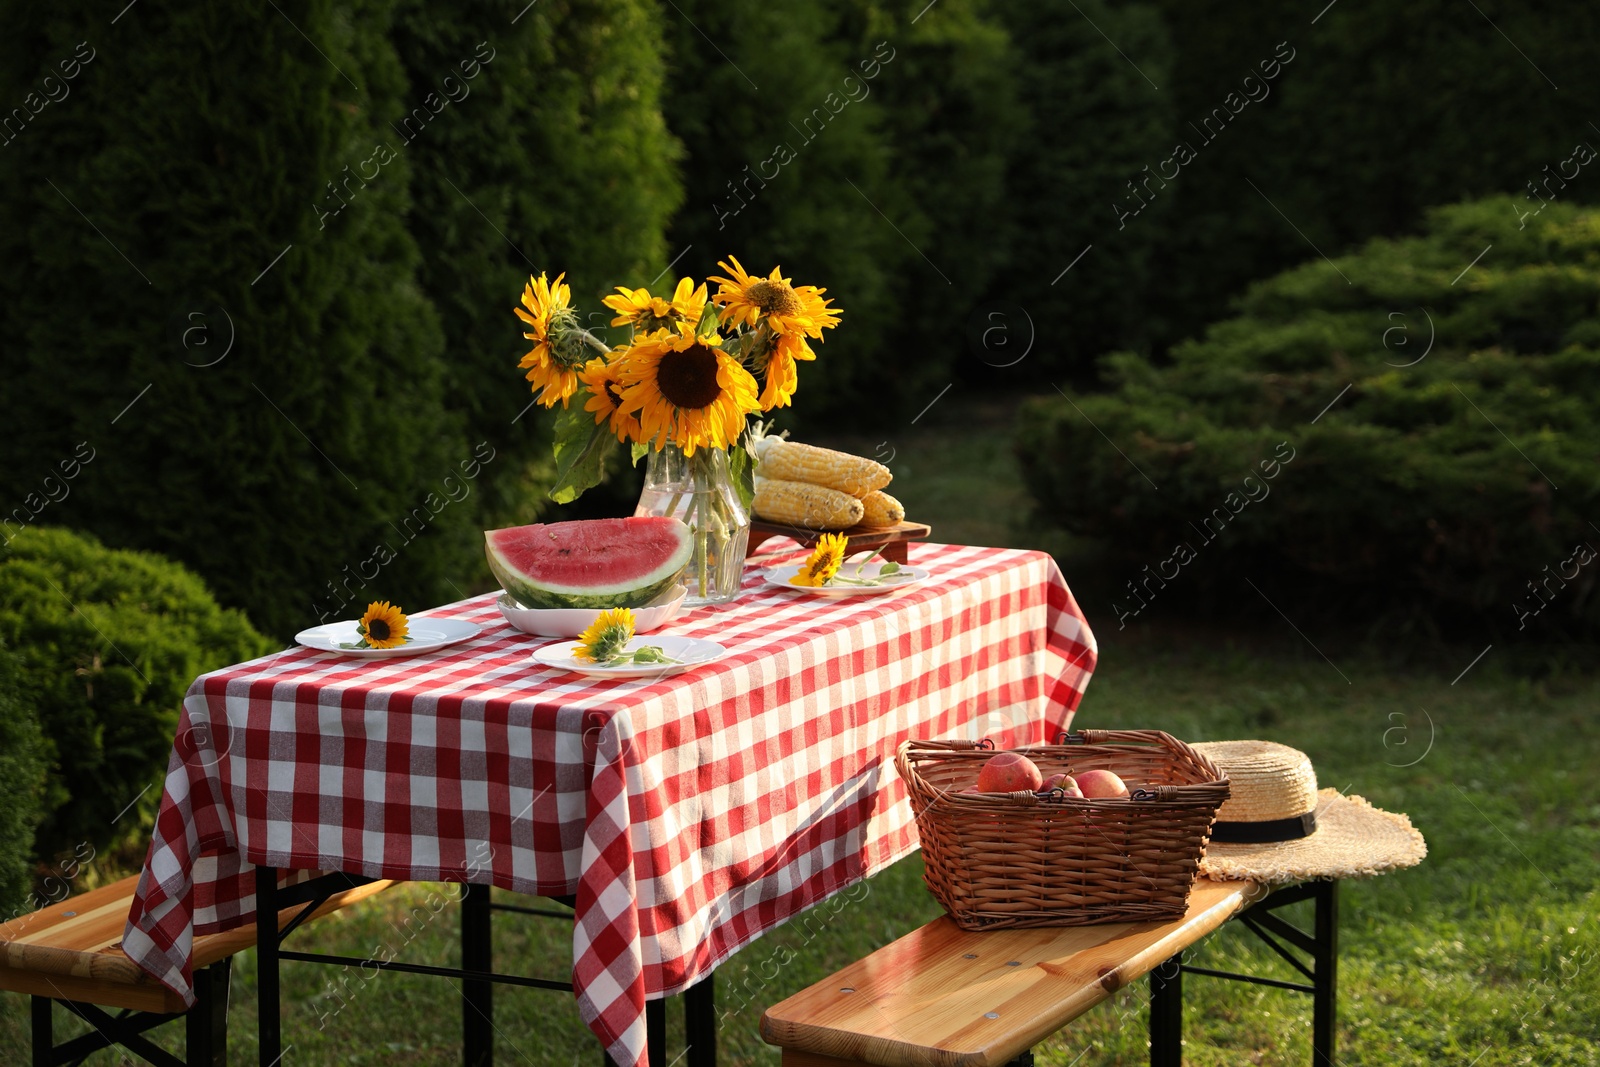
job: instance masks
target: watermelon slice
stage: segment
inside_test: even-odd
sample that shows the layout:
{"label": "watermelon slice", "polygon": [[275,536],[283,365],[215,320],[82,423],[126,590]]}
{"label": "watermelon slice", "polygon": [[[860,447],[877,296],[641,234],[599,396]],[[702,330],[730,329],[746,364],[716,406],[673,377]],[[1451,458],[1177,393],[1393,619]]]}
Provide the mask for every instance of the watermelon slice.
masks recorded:
{"label": "watermelon slice", "polygon": [[487,557],[492,572],[512,598],[527,608],[604,608],[645,606],[678,580],[694,553],[692,531],[681,520],[666,516],[584,520],[522,526],[485,532]]}

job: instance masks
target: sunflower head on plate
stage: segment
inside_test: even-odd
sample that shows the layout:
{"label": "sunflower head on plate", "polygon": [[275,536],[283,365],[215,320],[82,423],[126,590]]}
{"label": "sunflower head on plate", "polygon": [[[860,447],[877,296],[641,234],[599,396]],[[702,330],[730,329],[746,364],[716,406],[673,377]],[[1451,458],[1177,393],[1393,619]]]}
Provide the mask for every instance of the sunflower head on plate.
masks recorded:
{"label": "sunflower head on plate", "polygon": [[806,587],[819,587],[827,585],[837,573],[844,560],[848,540],[845,534],[831,533],[822,535],[810,556],[790,580],[790,584]]}
{"label": "sunflower head on plate", "polygon": [[371,602],[356,626],[361,639],[355,642],[342,644],[346,648],[388,649],[398,647],[411,641],[408,631],[409,620],[399,607],[385,601]]}
{"label": "sunflower head on plate", "polygon": [[635,620],[633,611],[628,608],[616,608],[602,611],[592,623],[581,634],[573,651],[574,658],[590,662],[605,663],[618,658],[635,633]]}

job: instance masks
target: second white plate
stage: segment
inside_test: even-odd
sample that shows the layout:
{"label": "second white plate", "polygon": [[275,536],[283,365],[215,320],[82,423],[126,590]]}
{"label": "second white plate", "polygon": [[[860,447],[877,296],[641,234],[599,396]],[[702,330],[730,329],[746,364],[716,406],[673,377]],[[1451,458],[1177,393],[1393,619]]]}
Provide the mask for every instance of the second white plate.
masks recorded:
{"label": "second white plate", "polygon": [[355,649],[340,647],[346,643],[356,643],[362,639],[357,629],[360,620],[349,620],[311,628],[298,633],[295,638],[299,644],[317,650],[351,657],[373,659],[402,657],[426,653],[475,637],[482,629],[475,624],[456,619],[432,619],[423,617],[409,619],[408,633],[412,640],[397,647],[386,649]]}
{"label": "second white plate", "polygon": [[[802,569],[803,563],[794,563],[770,568],[763,573],[767,584],[793,592],[826,597],[845,597],[883,595],[919,585],[930,579],[930,573],[922,568],[903,566],[881,586],[856,586],[846,585],[813,587],[792,585],[790,580]],[[880,563],[863,568],[862,577],[878,578]],[[854,576],[856,564],[847,562],[840,570],[843,575]]]}
{"label": "second white plate", "polygon": [[630,640],[626,648],[632,649],[647,645],[661,648],[665,655],[678,662],[667,664],[636,665],[631,663],[616,666],[599,664],[575,658],[572,653],[578,642],[566,641],[544,646],[532,652],[532,658],[542,665],[565,670],[593,677],[631,678],[664,676],[682,672],[717,661],[728,655],[728,650],[718,643],[710,640],[669,635],[651,635]]}

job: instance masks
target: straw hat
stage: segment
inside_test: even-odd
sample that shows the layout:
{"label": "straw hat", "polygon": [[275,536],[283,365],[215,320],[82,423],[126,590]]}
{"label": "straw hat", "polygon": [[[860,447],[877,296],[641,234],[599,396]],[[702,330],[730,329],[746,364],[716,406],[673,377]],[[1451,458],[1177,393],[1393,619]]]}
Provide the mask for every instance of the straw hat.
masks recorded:
{"label": "straw hat", "polygon": [[1406,816],[1376,809],[1360,796],[1346,796],[1333,789],[1318,790],[1311,762],[1303,752],[1271,741],[1244,740],[1194,743],[1191,747],[1210,759],[1230,781],[1230,798],[1221,806],[1199,873],[1214,879],[1255,881],[1268,884],[1296,882],[1316,878],[1349,878],[1370,876],[1419,864],[1427,853],[1425,841]]}

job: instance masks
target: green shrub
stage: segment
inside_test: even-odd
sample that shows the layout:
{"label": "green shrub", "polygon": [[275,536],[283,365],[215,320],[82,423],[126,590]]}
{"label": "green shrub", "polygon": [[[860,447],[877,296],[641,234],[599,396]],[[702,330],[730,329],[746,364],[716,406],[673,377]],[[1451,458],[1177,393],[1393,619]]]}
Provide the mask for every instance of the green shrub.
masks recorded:
{"label": "green shrub", "polygon": [[1242,578],[1279,572],[1384,599],[1479,613],[1496,632],[1517,632],[1530,623],[1592,626],[1600,618],[1599,563],[1582,560],[1600,541],[1594,525],[1600,488],[1600,312],[1600,211],[1553,204],[1519,228],[1516,199],[1498,198],[1435,210],[1419,238],[1376,240],[1335,264],[1317,260],[1250,288],[1236,315],[1177,348],[1169,367],[1126,353],[1105,361],[1114,391],[1069,402],[1053,398],[1031,404],[1020,427],[1019,450],[1031,492],[1049,520],[1116,545],[1129,568],[1116,609],[1122,618],[1174,580],[1225,581],[1225,595],[1253,597]]}
{"label": "green shrub", "polygon": [[36,853],[45,860],[88,842],[96,851],[143,835],[157,806],[185,692],[198,674],[269,652],[271,646],[239,612],[220,608],[199,578],[181,566],[149,553],[107,549],[92,537],[57,528],[29,528],[0,549],[0,641],[12,649],[18,665],[12,698],[37,714],[52,767],[45,796],[45,816],[37,831]]}
{"label": "green shrub", "polygon": [[47,766],[45,748],[36,714],[18,693],[19,669],[16,656],[0,643],[0,923],[23,910],[32,910],[28,907],[35,829],[42,815]]}

